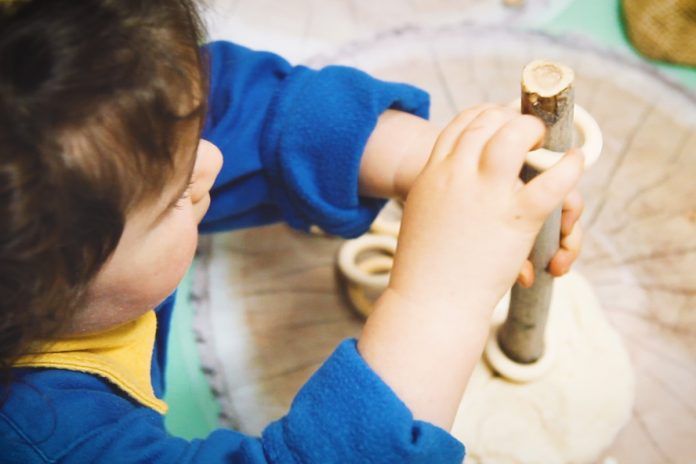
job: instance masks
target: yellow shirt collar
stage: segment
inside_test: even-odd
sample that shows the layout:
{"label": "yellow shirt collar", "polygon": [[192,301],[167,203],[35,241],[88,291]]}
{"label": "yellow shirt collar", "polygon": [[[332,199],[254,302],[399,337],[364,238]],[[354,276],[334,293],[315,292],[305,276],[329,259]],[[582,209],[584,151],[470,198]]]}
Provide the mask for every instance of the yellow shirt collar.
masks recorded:
{"label": "yellow shirt collar", "polygon": [[40,352],[28,354],[20,358],[14,365],[18,367],[31,367],[54,368],[91,373],[105,378],[118,387],[137,402],[162,414],[166,413],[168,407],[166,403],[154,395],[151,379],[151,365],[157,325],[155,311],[149,311],[136,320],[106,331],[88,335],[56,340],[42,346]]}

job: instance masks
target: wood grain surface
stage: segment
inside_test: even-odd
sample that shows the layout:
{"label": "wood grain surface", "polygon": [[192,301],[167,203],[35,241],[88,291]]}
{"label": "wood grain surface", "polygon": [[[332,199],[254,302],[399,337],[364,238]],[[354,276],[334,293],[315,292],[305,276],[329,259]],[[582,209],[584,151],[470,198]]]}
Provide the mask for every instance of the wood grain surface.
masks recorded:
{"label": "wood grain surface", "polygon": [[[484,101],[508,102],[518,95],[521,68],[533,58],[559,59],[576,70],[576,102],[585,107],[602,127],[605,145],[602,157],[585,176],[580,188],[588,205],[582,219],[586,232],[584,250],[575,268],[590,280],[609,318],[627,345],[636,371],[637,396],[632,419],[606,454],[621,463],[696,463],[696,165],[696,97],[642,63],[578,40],[561,40],[538,33],[460,23],[395,31],[348,44],[306,61],[313,66],[337,62],[358,66],[382,78],[413,83],[431,92],[433,120],[443,125],[460,109]],[[223,408],[222,423],[256,434],[270,421],[284,414],[297,390],[343,338],[358,336],[362,324],[343,299],[334,271],[335,254],[342,240],[336,238],[308,236],[279,225],[206,237],[201,242],[195,275],[196,327],[204,365]]]}

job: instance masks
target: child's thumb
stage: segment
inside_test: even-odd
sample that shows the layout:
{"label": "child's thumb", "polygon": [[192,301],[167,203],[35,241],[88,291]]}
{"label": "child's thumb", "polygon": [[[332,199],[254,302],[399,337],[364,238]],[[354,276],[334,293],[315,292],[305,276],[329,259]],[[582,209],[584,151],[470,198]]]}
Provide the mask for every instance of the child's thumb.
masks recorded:
{"label": "child's thumb", "polygon": [[584,156],[579,149],[571,149],[554,165],[526,184],[519,192],[518,199],[521,210],[534,219],[543,220],[557,207],[561,204],[566,195],[573,189],[581,177],[584,167]]}

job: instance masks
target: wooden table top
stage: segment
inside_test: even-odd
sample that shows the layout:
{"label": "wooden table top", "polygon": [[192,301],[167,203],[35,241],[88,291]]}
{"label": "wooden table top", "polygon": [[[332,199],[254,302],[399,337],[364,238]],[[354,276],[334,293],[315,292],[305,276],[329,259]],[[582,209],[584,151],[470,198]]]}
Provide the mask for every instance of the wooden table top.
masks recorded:
{"label": "wooden table top", "polygon": [[[601,159],[585,176],[580,187],[588,204],[582,219],[586,232],[585,248],[575,268],[589,279],[609,317],[629,350],[636,371],[637,395],[632,419],[606,454],[623,463],[696,463],[696,219],[696,98],[639,62],[621,57],[584,43],[553,39],[542,34],[464,25],[416,29],[352,44],[310,61],[312,65],[334,62],[356,65],[382,78],[413,83],[431,91],[433,120],[444,125],[458,110],[482,101],[508,102],[518,95],[520,69],[534,57],[559,59],[576,70],[576,101],[593,115],[603,130],[605,147]],[[342,339],[359,335],[362,322],[348,306],[335,279],[334,262],[341,239],[303,235],[278,225],[203,238],[195,272],[196,329],[201,342],[201,356],[223,407],[223,423],[257,434],[269,421],[282,416],[299,388]]]}

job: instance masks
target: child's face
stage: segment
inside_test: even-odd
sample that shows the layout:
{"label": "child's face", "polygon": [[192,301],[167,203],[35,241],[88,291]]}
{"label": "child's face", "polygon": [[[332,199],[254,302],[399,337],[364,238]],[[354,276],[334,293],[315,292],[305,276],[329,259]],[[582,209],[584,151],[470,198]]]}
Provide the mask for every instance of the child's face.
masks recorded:
{"label": "child's face", "polygon": [[128,215],[122,236],[116,249],[97,276],[90,289],[86,306],[75,317],[69,329],[70,333],[101,331],[135,319],[156,306],[174,290],[183,277],[193,258],[197,243],[197,227],[208,208],[210,201],[209,191],[222,165],[222,156],[216,146],[202,139],[196,151],[196,158],[191,172],[191,163],[182,163],[187,165],[184,172],[177,172],[174,179],[155,203],[139,209]]}

